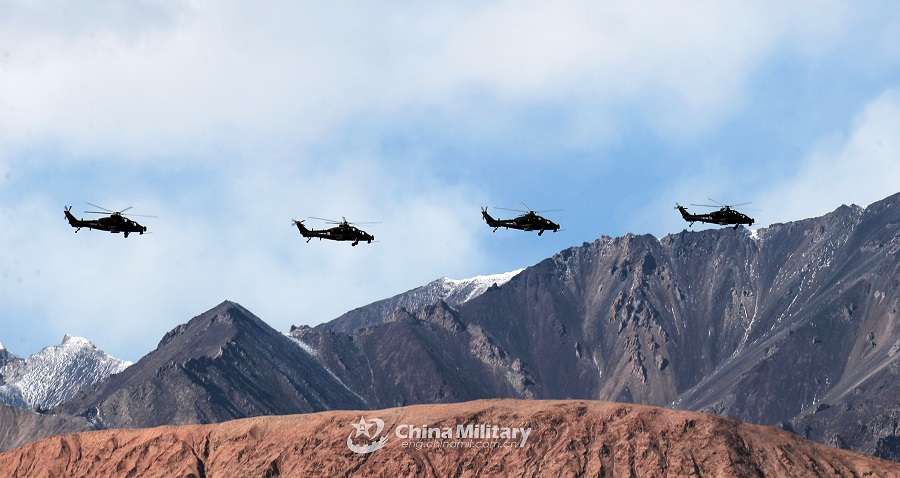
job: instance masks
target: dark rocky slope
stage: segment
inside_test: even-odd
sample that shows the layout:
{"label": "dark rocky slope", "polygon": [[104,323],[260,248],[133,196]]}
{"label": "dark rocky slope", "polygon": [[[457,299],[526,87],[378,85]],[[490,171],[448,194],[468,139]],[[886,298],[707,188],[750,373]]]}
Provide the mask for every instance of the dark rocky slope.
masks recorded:
{"label": "dark rocky slope", "polygon": [[0,404],[0,451],[11,449],[43,438],[59,434],[79,432],[93,429],[85,419],[78,417],[43,415],[35,412],[4,404]]}
{"label": "dark rocky slope", "polygon": [[167,333],[155,350],[124,371],[84,391],[54,411],[87,417],[97,427],[137,427],[197,423],[210,423],[251,416],[302,413],[338,408],[366,408],[366,403],[289,338],[273,329],[239,305],[227,301]]}

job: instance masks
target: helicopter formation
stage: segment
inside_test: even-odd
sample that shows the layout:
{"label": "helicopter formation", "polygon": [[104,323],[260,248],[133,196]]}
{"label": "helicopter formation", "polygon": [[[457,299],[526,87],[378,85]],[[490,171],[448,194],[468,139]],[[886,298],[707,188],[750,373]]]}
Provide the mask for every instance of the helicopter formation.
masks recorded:
{"label": "helicopter formation", "polygon": [[[77,234],[81,228],[93,229],[115,233],[122,233],[126,239],[132,231],[142,235],[148,231],[146,227],[127,217],[124,212],[132,208],[131,206],[119,211],[113,211],[90,203],[86,203],[102,211],[83,211],[87,214],[108,214],[108,216],[92,220],[77,219],[71,212],[71,206],[65,206],[64,215]],[[373,235],[348,222],[344,216],[341,221],[313,217],[309,218],[323,221],[334,226],[321,229],[312,229],[307,227],[302,220],[293,220],[292,224],[296,226],[301,234],[308,242],[315,238],[336,241],[352,241],[350,246],[355,246],[362,242],[371,243],[376,239]],[[495,208],[520,213],[517,217],[510,219],[496,219],[487,212],[487,207],[482,207],[482,217],[494,233],[500,228],[529,231],[537,231],[539,237],[546,231],[560,231],[560,225],[540,215],[522,203],[526,210]],[[690,227],[696,222],[733,226],[734,230],[743,225],[752,226],[754,219],[734,209],[734,207],[749,204],[726,205],[710,199],[718,205],[710,205],[690,204],[699,207],[721,207],[718,211],[702,214],[692,214],[683,206],[676,203],[676,207]],[[143,217],[157,217],[151,216],[132,215]],[[378,224],[376,223],[357,223],[361,224]]]}

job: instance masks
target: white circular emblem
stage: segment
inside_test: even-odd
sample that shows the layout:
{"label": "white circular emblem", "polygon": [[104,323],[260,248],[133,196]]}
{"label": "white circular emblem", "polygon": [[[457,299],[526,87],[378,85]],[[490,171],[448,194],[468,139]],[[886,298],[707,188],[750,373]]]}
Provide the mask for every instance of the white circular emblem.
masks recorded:
{"label": "white circular emblem", "polygon": [[[359,421],[351,424],[356,431],[349,434],[347,440],[347,445],[350,450],[356,453],[363,454],[370,453],[384,446],[388,437],[387,435],[381,435],[384,429],[384,421],[378,418],[375,418],[366,420],[365,417],[360,417]],[[364,435],[367,439],[362,439],[358,444],[356,441],[360,435]],[[374,426],[375,428],[374,432],[370,429]]]}

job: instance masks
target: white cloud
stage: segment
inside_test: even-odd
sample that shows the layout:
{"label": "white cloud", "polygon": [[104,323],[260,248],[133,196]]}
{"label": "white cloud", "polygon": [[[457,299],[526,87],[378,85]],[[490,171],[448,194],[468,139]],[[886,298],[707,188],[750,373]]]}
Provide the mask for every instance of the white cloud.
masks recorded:
{"label": "white cloud", "polygon": [[[597,112],[638,100],[646,121],[656,122],[663,131],[704,129],[736,108],[747,73],[768,55],[777,41],[792,33],[803,40],[818,33],[804,23],[808,9],[753,3],[688,2],[623,5],[576,1],[559,3],[502,1],[476,6],[432,4],[348,7],[334,4],[209,2],[159,3],[97,2],[61,15],[57,5],[17,9],[5,23],[2,88],[7,99],[0,107],[0,132],[14,140],[58,139],[89,151],[110,148],[129,157],[174,152],[195,146],[198,138],[213,142],[218,135],[237,134],[248,138],[311,141],[359,114],[476,101],[469,93],[484,90],[499,104],[526,102],[574,105],[585,121],[594,119]],[[846,10],[838,4],[817,7],[819,13]]]}
{"label": "white cloud", "polygon": [[792,177],[776,182],[759,203],[770,222],[785,222],[803,218],[820,216],[835,209],[839,204],[855,204],[864,206],[900,191],[900,142],[896,136],[900,128],[900,90],[894,89],[886,92],[865,105],[849,126],[846,135],[836,132],[832,135],[823,137],[819,146],[802,159],[797,173]]}
{"label": "white cloud", "polygon": [[[591,167],[612,155],[595,148],[617,142],[621,129],[636,123],[654,135],[677,137],[706,133],[741,109],[746,81],[761,63],[786,50],[801,56],[823,55],[856,17],[846,2],[813,4],[692,2],[624,4],[581,1],[368,4],[208,1],[173,2],[96,0],[72,6],[54,2],[7,2],[0,6],[0,226],[1,303],[41,325],[16,323],[0,338],[15,351],[18,338],[37,328],[56,339],[65,333],[83,336],[131,361],[152,348],[164,331],[225,299],[236,300],[284,331],[292,323],[320,321],[437,278],[503,272],[490,266],[519,259],[489,257],[477,209],[490,203],[482,185],[517,185],[525,174],[542,175],[541,168],[513,169],[502,177],[475,182],[482,160],[495,150],[518,161],[519,151],[550,166]],[[146,222],[153,235],[128,238],[84,229],[76,237],[61,216],[64,203],[84,208],[87,201],[113,208],[135,205],[135,212],[160,216]],[[846,147],[814,154],[800,179],[814,180],[822,163],[871,160],[865,139],[880,124],[889,129],[897,104],[893,93],[862,114]],[[370,228],[379,242],[371,245],[304,241],[289,221],[312,216],[383,222]],[[488,153],[473,161],[444,143],[392,148],[390,143],[410,125]],[[538,178],[547,192],[570,187],[550,176]],[[591,150],[583,159],[556,154],[566,148]],[[881,178],[897,171],[880,162]],[[504,206],[531,198],[500,198]],[[51,342],[43,338],[30,346],[34,350]],[[641,178],[614,178],[642,185]],[[549,207],[570,208],[544,198]],[[881,148],[897,150],[887,138]]]}

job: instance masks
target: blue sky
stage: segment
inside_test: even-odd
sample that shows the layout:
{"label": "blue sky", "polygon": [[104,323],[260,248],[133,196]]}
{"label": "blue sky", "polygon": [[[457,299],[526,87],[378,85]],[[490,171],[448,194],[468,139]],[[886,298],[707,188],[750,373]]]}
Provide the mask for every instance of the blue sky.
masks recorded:
{"label": "blue sky", "polygon": [[[227,299],[239,302],[277,329],[328,321],[346,311],[443,277],[460,278],[525,268],[563,249],[607,235],[678,233],[687,226],[673,209],[674,203],[748,202],[759,227],[825,214],[843,203],[865,205],[900,191],[900,15],[892,2],[642,2],[633,6],[616,2],[379,2],[349,6],[317,2],[141,1],[31,2],[11,0],[0,8],[0,343],[24,357],[71,334],[85,337],[117,357],[134,360],[153,349],[164,332]],[[67,204],[82,217],[89,203],[159,217],[142,220],[153,234],[129,237],[85,230],[75,235],[61,214]],[[290,221],[311,216],[381,222],[368,228],[380,242],[366,246],[303,240]],[[556,235],[490,230],[480,218],[481,206],[517,208],[524,203],[563,225]]]}

